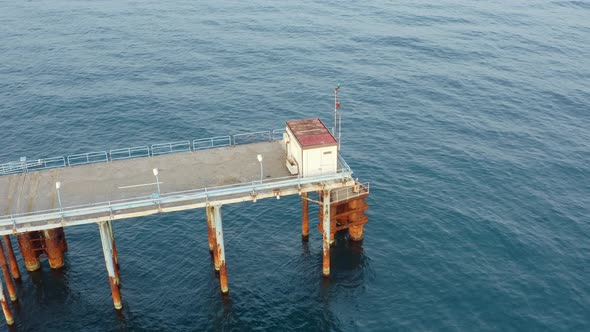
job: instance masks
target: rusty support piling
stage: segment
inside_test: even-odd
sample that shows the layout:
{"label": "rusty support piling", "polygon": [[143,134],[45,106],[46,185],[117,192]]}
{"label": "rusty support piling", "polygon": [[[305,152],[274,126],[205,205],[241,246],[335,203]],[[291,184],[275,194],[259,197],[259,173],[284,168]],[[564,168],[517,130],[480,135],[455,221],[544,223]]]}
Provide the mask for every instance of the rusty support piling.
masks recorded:
{"label": "rusty support piling", "polygon": [[2,308],[5,317],[6,323],[11,326],[14,322],[11,310],[6,300],[6,296],[3,287],[1,280],[0,283],[0,304]]}
{"label": "rusty support piling", "polygon": [[98,222],[101,240],[105,262],[110,284],[114,306],[118,310],[122,309],[121,297],[114,265],[115,265],[113,255],[112,245],[113,239],[109,230],[109,225],[107,224],[109,221]]}
{"label": "rusty support piling", "polygon": [[206,209],[207,226],[208,230],[208,240],[209,250],[211,254],[213,254],[215,245],[214,244],[214,225],[212,225],[212,215],[210,212],[210,208],[209,205]]}
{"label": "rusty support piling", "polygon": [[[359,225],[352,226],[348,229],[349,233],[349,239],[353,241],[361,241],[363,238],[364,223]],[[348,204],[348,210],[353,211],[357,211],[361,204],[364,204],[364,200],[357,199],[353,199]],[[348,217],[351,221],[355,222],[359,221],[364,214],[361,212],[354,212]]]}
{"label": "rusty support piling", "polygon": [[45,253],[48,259],[49,264],[51,269],[58,269],[64,266],[64,257],[62,241],[62,237],[57,229],[48,229],[42,231],[44,240],[45,249]]}
{"label": "rusty support piling", "polygon": [[3,238],[4,243],[6,247],[6,253],[8,257],[9,264],[11,273],[13,278],[15,279],[19,279],[20,277],[20,272],[16,258],[16,257],[13,250],[11,240],[9,235],[4,235]]}
{"label": "rusty support piling", "polygon": [[220,263],[219,256],[217,248],[218,247],[217,242],[217,231],[216,227],[214,207],[212,206],[206,206],[206,210],[208,222],[210,222],[211,232],[212,250],[214,265],[215,272],[219,273],[221,265]]}
{"label": "rusty support piling", "polygon": [[330,198],[330,190],[324,190],[322,194],[322,203],[323,243],[323,277],[329,277],[330,273],[330,254],[331,232],[330,228],[331,224],[331,220],[330,207],[331,203]]}
{"label": "rusty support piling", "polygon": [[221,206],[217,205],[213,207],[213,215],[215,224],[216,240],[216,249],[219,265],[219,274],[220,284],[221,290],[223,294],[227,294],[229,290],[228,289],[228,284],[226,263],[225,256],[224,244],[222,223]]}
{"label": "rusty support piling", "polygon": [[14,282],[10,274],[5,255],[4,250],[2,245],[0,243],[0,265],[6,284],[10,298],[14,303],[17,299],[16,291],[15,287]]}
{"label": "rusty support piling", "polygon": [[308,197],[308,193],[303,193],[301,194],[302,200],[302,240],[304,241],[308,241],[309,237],[309,203],[307,199]]}
{"label": "rusty support piling", "polygon": [[34,245],[31,237],[31,233],[38,233],[36,232],[28,232],[26,233],[22,233],[17,235],[18,244],[23,258],[26,269],[31,272],[37,270],[41,267],[35,245]]}
{"label": "rusty support piling", "polygon": [[108,230],[110,234],[111,244],[112,254],[116,279],[115,278],[116,284],[116,285],[120,286],[119,266],[117,250],[115,241],[114,237],[114,233],[112,227],[112,221],[107,221]]}

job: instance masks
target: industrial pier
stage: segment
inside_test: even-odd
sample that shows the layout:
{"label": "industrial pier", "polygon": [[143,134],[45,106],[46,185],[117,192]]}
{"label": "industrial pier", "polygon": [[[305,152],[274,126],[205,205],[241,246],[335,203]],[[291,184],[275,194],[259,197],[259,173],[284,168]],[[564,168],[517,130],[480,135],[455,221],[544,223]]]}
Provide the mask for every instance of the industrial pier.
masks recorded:
{"label": "industrial pier", "polygon": [[[334,242],[334,232],[347,230],[350,241],[360,241],[363,237],[363,228],[368,219],[365,212],[368,208],[365,200],[369,193],[369,184],[361,184],[352,177],[352,171],[340,154],[339,142],[319,118],[286,122],[285,129],[201,139],[34,160],[25,159],[0,165],[0,234],[4,243],[0,247],[0,262],[7,291],[11,301],[18,301],[13,279],[19,279],[21,274],[13,248],[13,239],[17,243],[27,272],[41,269],[40,258],[46,258],[52,270],[63,267],[67,244],[64,227],[94,223],[98,224],[109,283],[115,309],[122,309],[120,287],[119,266],[124,267],[124,262],[119,262],[112,225],[114,221],[162,213],[204,208],[208,227],[208,242],[223,295],[229,292],[224,246],[222,216],[222,205],[299,194],[302,201],[302,239],[307,242],[309,231],[309,202],[320,205],[318,229],[323,235],[323,276],[330,276],[330,244]],[[11,309],[3,286],[0,281],[0,300],[7,324],[13,324]]]}

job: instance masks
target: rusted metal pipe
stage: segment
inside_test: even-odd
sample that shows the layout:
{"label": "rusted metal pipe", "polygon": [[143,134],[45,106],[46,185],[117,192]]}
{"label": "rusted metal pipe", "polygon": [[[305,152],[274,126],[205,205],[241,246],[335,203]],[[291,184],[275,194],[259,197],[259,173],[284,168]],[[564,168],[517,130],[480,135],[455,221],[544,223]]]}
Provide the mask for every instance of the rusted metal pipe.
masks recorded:
{"label": "rusted metal pipe", "polygon": [[6,323],[11,326],[14,322],[11,310],[6,300],[6,296],[3,287],[1,280],[0,283],[0,304],[2,308],[5,317]]}
{"label": "rusted metal pipe", "polygon": [[48,259],[49,264],[51,269],[58,269],[64,266],[64,255],[62,250],[63,248],[61,244],[62,240],[57,229],[48,229],[43,231],[44,245],[45,253]]}
{"label": "rusted metal pipe", "polygon": [[[348,228],[349,234],[349,239],[353,241],[361,241],[363,238],[364,223],[360,225],[352,226]],[[358,210],[362,203],[364,199],[353,199],[348,204],[348,210],[353,211]],[[361,220],[361,216],[363,215],[362,211],[352,213],[349,217],[350,222],[357,222]]]}
{"label": "rusted metal pipe", "polygon": [[229,290],[228,287],[227,270],[226,265],[224,245],[223,232],[222,225],[221,206],[214,206],[213,208],[215,224],[216,238],[216,249],[219,263],[220,267],[219,271],[220,277],[220,284],[221,290],[223,294],[227,294]]}
{"label": "rusted metal pipe", "polygon": [[19,279],[20,277],[20,273],[17,261],[12,246],[11,240],[9,235],[4,235],[3,237],[4,243],[6,247],[6,252],[8,257],[10,269],[13,278],[15,279]]}
{"label": "rusted metal pipe", "polygon": [[214,230],[213,232],[214,227],[212,224],[212,218],[209,207],[207,207],[206,209],[206,213],[208,232],[208,240],[209,250],[213,255],[214,249]]}
{"label": "rusted metal pipe", "polygon": [[114,306],[118,310],[122,309],[121,297],[119,288],[117,285],[117,277],[115,273],[114,262],[111,244],[113,240],[109,231],[109,227],[106,220],[98,223],[101,240],[105,262],[110,284]]}
{"label": "rusted metal pipe", "polygon": [[219,259],[217,240],[217,232],[215,218],[215,209],[213,206],[209,206],[206,208],[208,219],[211,223],[211,232],[212,238],[211,240],[213,244],[213,254],[214,266],[215,272],[219,272],[221,267],[221,263]]}
{"label": "rusted metal pipe", "polygon": [[111,241],[110,244],[114,265],[115,275],[116,277],[115,282],[116,280],[116,285],[120,287],[120,283],[119,266],[117,250],[114,237],[114,233],[112,227],[112,221],[106,221],[107,225],[110,236]]}
{"label": "rusted metal pipe", "polygon": [[17,299],[16,291],[14,283],[12,278],[10,274],[6,259],[4,250],[1,244],[0,245],[0,265],[7,287],[9,295],[12,301],[15,302]]}
{"label": "rusted metal pipe", "polygon": [[26,233],[22,233],[17,235],[18,244],[23,258],[26,269],[31,272],[37,270],[41,267],[38,255],[35,250],[36,249],[31,240],[31,236],[30,231]]}
{"label": "rusted metal pipe", "polygon": [[302,240],[304,241],[308,241],[309,237],[309,203],[307,199],[308,197],[308,193],[303,193],[301,194],[302,200]]}
{"label": "rusted metal pipe", "polygon": [[330,228],[331,224],[330,203],[330,190],[324,190],[322,194],[322,213],[323,221],[322,219],[323,227],[323,277],[329,277],[330,273],[330,251],[331,233]]}

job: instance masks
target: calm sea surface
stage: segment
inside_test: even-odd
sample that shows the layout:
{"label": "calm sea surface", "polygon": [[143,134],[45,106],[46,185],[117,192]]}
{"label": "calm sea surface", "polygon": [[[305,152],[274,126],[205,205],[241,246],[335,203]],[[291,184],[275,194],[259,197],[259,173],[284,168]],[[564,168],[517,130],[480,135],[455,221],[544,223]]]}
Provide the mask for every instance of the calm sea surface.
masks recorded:
{"label": "calm sea surface", "polygon": [[0,161],[45,157],[279,128],[288,120],[320,116],[330,124],[333,86],[340,81],[343,115],[343,153],[359,179],[371,182],[370,208],[364,243],[358,247],[339,237],[333,250],[332,278],[325,282],[321,276],[321,238],[314,225],[308,245],[300,240],[300,205],[298,196],[223,207],[230,296],[222,299],[209,257],[204,210],[190,211],[114,222],[119,253],[124,311],[117,313],[113,308],[96,225],[66,228],[69,250],[65,269],[52,272],[45,261],[41,272],[26,273],[18,286],[19,302],[13,305],[17,331],[190,331],[217,330],[399,331],[412,330],[478,331],[589,331],[590,319],[590,2],[586,1],[268,1],[0,1]]}

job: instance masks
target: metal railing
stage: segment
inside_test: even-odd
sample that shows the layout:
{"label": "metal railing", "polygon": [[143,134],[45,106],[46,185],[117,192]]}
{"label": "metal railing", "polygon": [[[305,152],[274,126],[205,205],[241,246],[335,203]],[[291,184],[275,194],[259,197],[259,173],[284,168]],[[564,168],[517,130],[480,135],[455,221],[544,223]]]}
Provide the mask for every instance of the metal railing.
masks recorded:
{"label": "metal railing", "polygon": [[224,136],[220,136],[198,139],[191,141],[183,141],[155,144],[148,146],[114,149],[108,151],[102,151],[69,155],[65,157],[61,156],[30,161],[17,161],[0,164],[0,176],[5,175],[24,173],[53,168],[58,168],[128,159],[155,156],[173,153],[196,151],[201,150],[220,147],[278,140],[282,139],[285,129],[277,129],[270,131],[264,131]]}
{"label": "metal railing", "polygon": [[149,146],[144,146],[142,147],[136,147],[130,148],[116,149],[110,150],[109,154],[111,161],[116,160],[130,159],[134,158],[145,157],[150,157],[150,150]]}
{"label": "metal railing", "polygon": [[272,139],[272,132],[270,131],[260,131],[262,132],[258,132],[242,134],[234,135],[233,138],[233,143],[234,145],[243,144],[247,144],[267,141],[271,141]]}
{"label": "metal railing", "polygon": [[45,169],[55,168],[66,167],[66,161],[64,157],[56,157],[52,158],[48,158],[29,161],[23,161],[11,162],[3,164],[0,164],[0,175],[9,174],[13,174],[24,173],[29,171],[33,171]]}
{"label": "metal railing", "polygon": [[190,141],[180,141],[178,142],[165,143],[159,144],[155,144],[151,146],[151,152],[152,156],[174,153],[179,152],[187,152],[191,151],[191,146]]}
{"label": "metal railing", "polygon": [[212,148],[217,147],[230,146],[232,143],[232,139],[229,135],[227,136],[221,136],[201,139],[197,139],[193,141],[193,151]]}
{"label": "metal railing", "polygon": [[370,183],[366,182],[367,183],[357,183],[352,187],[348,187],[336,189],[331,192],[331,202],[339,202],[348,200],[357,197],[364,195],[369,194],[370,188]]}
{"label": "metal railing", "polygon": [[71,155],[67,157],[68,165],[69,166],[81,165],[94,163],[105,162],[109,162],[108,154],[104,150],[99,152],[95,152],[79,154]]}

